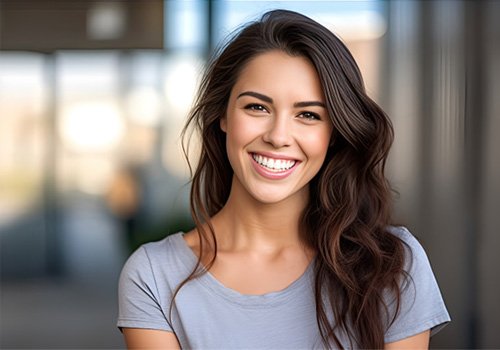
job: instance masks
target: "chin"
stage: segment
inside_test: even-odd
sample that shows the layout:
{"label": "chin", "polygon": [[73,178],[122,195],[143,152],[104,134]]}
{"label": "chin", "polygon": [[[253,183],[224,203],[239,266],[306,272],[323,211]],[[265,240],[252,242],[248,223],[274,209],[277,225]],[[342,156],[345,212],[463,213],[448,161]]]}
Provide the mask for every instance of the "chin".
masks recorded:
{"label": "chin", "polygon": [[283,203],[288,201],[291,203],[297,200],[300,200],[302,196],[300,196],[300,191],[291,193],[289,192],[284,193],[283,191],[275,191],[277,192],[269,191],[257,191],[250,194],[254,200],[263,204],[276,204]]}
{"label": "chin", "polygon": [[256,196],[253,196],[253,197],[256,201],[261,203],[270,205],[271,204],[277,204],[283,202],[288,197],[284,196],[264,196],[260,197]]}

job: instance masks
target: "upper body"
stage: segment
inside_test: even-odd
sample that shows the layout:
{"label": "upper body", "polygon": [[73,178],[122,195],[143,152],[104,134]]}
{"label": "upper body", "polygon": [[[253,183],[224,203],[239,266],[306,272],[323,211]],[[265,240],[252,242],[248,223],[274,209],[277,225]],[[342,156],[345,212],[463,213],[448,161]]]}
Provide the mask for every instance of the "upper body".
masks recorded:
{"label": "upper body", "polygon": [[120,325],[129,347],[188,348],[427,348],[432,328],[449,320],[433,275],[423,250],[406,231],[390,229],[391,192],[384,174],[384,166],[392,139],[392,128],[388,117],[366,94],[357,65],[345,45],[329,30],[305,16],[287,11],[272,11],[242,30],[209,65],[187,124],[198,128],[202,139],[201,154],[192,179],[191,208],[196,227],[184,236],[176,235],[162,242],[142,247],[127,263],[120,282]]}
{"label": "upper body", "polygon": [[[223,284],[210,272],[190,282],[180,290],[175,299],[175,306],[169,319],[171,299],[177,287],[189,274],[196,263],[196,257],[180,232],[157,242],[144,245],[132,255],[125,266],[120,279],[120,312],[118,320],[119,327],[148,329],[175,333],[181,348],[226,349],[246,348],[287,349],[303,349],[322,348],[316,322],[312,283],[312,265],[308,266],[302,275],[282,290],[258,295],[243,294]],[[408,258],[405,267],[413,281],[404,291],[401,309],[395,321],[387,329],[384,342],[392,343],[421,333],[430,329],[433,334],[450,320],[426,255],[420,244],[406,229],[392,227],[391,233],[402,239],[407,245]],[[391,315],[395,312],[394,305],[388,300]],[[343,339],[347,346],[348,341]]]}

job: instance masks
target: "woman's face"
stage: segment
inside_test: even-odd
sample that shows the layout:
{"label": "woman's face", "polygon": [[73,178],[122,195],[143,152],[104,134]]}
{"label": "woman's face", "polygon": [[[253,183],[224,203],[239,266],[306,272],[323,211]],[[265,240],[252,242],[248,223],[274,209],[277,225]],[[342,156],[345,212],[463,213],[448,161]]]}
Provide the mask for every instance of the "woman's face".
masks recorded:
{"label": "woman's face", "polygon": [[257,56],[246,65],[240,74],[231,92],[226,115],[221,121],[221,128],[227,134],[226,145],[229,160],[234,171],[233,186],[237,186],[248,193],[255,199],[264,203],[275,203],[288,199],[307,200],[308,184],[321,168],[326,155],[332,131],[332,126],[327,112],[319,78],[313,65],[305,57],[293,57],[281,51],[271,51]]}

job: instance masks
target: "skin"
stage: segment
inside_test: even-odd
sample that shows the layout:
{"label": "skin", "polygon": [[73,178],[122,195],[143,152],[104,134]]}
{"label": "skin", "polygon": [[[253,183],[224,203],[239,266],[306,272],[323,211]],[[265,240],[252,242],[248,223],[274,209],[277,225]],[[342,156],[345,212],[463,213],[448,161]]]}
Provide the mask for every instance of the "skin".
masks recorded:
{"label": "skin", "polygon": [[[123,329],[128,349],[180,349],[180,346],[174,334],[170,332],[154,330],[125,328]],[[428,349],[430,332],[426,331],[414,336],[395,342],[385,344],[385,350]]]}
{"label": "skin", "polygon": [[[227,153],[234,172],[230,196],[224,208],[212,218],[218,245],[217,259],[209,272],[225,286],[243,294],[255,295],[283,290],[303,274],[314,256],[313,250],[303,244],[299,237],[298,219],[308,200],[310,181],[319,170],[325,158],[332,131],[332,126],[324,106],[324,98],[317,73],[311,63],[303,57],[292,57],[280,51],[272,51],[260,55],[251,60],[243,70],[231,92],[226,115],[221,118],[220,126],[227,136]],[[175,336],[172,332],[124,328],[123,330],[128,348],[175,349],[181,348]],[[251,155],[255,153],[297,161],[290,176],[276,179],[263,176]],[[428,347],[429,331],[385,346],[388,349],[422,349]],[[194,230],[184,235],[186,243],[199,256],[198,233]]]}
{"label": "skin", "polygon": [[[298,219],[308,200],[308,183],[319,170],[324,160],[330,139],[332,127],[323,104],[324,100],[318,76],[314,68],[305,58],[288,56],[278,50],[257,56],[245,67],[231,92],[226,115],[221,121],[221,129],[227,133],[227,151],[234,173],[231,191],[227,204],[212,220],[216,232],[218,245],[218,256],[211,273],[226,286],[244,294],[263,294],[284,289],[303,274],[313,256],[313,252],[302,244],[299,238]],[[254,153],[272,155],[276,158],[290,158],[297,161],[292,174],[285,178],[277,180],[264,177],[255,170],[254,161],[250,155]],[[314,105],[303,107],[296,104],[314,101]]]}

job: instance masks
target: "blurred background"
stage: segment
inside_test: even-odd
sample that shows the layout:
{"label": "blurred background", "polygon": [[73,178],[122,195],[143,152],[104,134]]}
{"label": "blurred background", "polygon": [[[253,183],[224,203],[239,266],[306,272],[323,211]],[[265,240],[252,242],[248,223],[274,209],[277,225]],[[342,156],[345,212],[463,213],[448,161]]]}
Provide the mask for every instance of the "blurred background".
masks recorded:
{"label": "blurred background", "polygon": [[191,227],[188,205],[188,170],[181,153],[179,134],[196,91],[197,81],[209,54],[236,27],[271,9],[284,8],[302,12],[330,28],[346,42],[359,63],[370,95],[383,106],[393,120],[396,136],[389,162],[388,175],[399,194],[395,206],[396,220],[408,226],[426,248],[453,321],[430,342],[433,348],[500,348],[500,155],[500,2],[494,1],[172,1],[86,1],[2,0],[0,8],[0,348],[121,348],[125,345],[115,325],[117,309],[116,286],[121,267],[129,254],[140,244]]}

